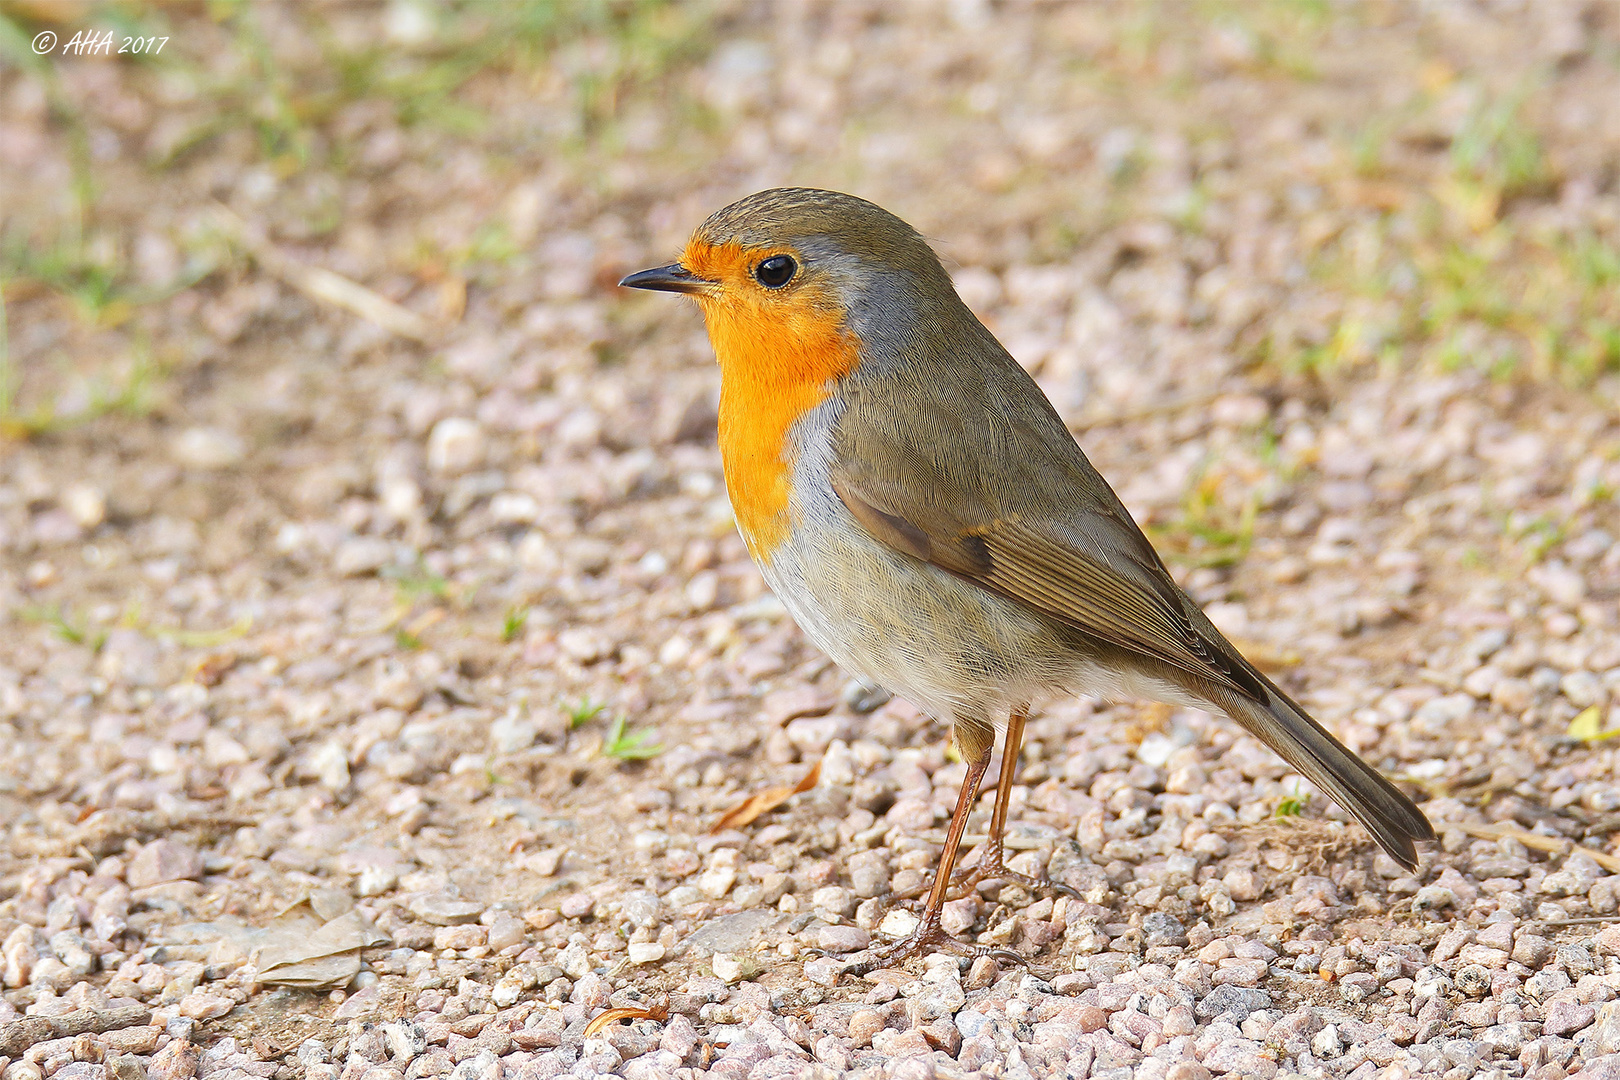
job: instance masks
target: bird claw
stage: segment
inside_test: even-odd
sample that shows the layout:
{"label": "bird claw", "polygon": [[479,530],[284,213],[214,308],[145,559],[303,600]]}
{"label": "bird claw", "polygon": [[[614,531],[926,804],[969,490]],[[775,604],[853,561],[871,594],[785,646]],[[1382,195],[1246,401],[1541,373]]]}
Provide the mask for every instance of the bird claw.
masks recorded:
{"label": "bird claw", "polygon": [[931,887],[931,883],[903,892],[893,891],[882,893],[870,898],[876,905],[876,915],[874,922],[881,923],[884,916],[890,911],[897,908],[913,911],[919,910],[922,898]]}
{"label": "bird claw", "polygon": [[803,951],[806,956],[844,960],[849,958],[840,973],[861,977],[879,969],[897,966],[916,956],[939,952],[976,959],[987,956],[1004,964],[1027,965],[1027,958],[1008,948],[972,944],[958,940],[946,932],[937,920],[925,920],[909,935],[889,942],[874,944],[863,950],[841,953],[818,947],[807,948]]}
{"label": "bird claw", "polygon": [[1036,877],[1009,870],[997,859],[990,865],[964,868],[953,877],[951,884],[971,891],[984,881],[993,880],[1021,886],[1034,893],[1049,893],[1077,901],[1081,900],[1080,894],[1072,888],[1047,877]]}
{"label": "bird claw", "polygon": [[940,952],[976,959],[986,956],[1005,964],[1027,965],[1027,960],[1021,954],[1005,948],[969,944],[952,937],[937,925],[929,927],[925,924],[906,937],[867,949],[864,958],[850,961],[841,973],[862,977],[876,970],[897,966],[917,956],[935,952]]}
{"label": "bird claw", "polygon": [[[994,880],[1023,887],[1034,893],[1045,893],[1068,898],[1077,902],[1082,899],[1077,891],[1068,886],[1045,877],[1036,877],[1009,870],[998,860],[988,867],[971,866],[960,870],[951,877],[951,886],[962,890],[959,896],[969,895],[981,881]],[[877,923],[890,910],[897,908],[915,911],[920,905],[920,901],[933,885],[929,882],[908,891],[883,893],[871,898],[877,903]]]}

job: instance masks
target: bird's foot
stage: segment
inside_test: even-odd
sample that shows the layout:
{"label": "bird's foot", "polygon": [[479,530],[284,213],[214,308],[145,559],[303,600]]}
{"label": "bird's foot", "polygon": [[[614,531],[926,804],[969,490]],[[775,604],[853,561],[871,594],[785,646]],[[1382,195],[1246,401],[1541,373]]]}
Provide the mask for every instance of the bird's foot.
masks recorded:
{"label": "bird's foot", "polygon": [[[1026,964],[1025,957],[1009,949],[971,944],[955,939],[943,929],[937,915],[925,917],[911,933],[894,941],[873,945],[860,952],[843,955],[851,957],[841,973],[861,977],[880,969],[896,967],[915,957],[940,952],[973,958],[990,957],[1001,963]],[[822,956],[843,957],[823,950],[812,950]]]}
{"label": "bird's foot", "polygon": [[[951,878],[951,886],[960,890],[958,897],[968,895],[983,881],[994,881],[1021,886],[1033,893],[1067,897],[1077,901],[1082,899],[1074,889],[1045,877],[1036,877],[1007,869],[998,853],[980,863],[961,868]],[[881,922],[882,916],[893,908],[916,910],[919,901],[932,889],[932,879],[907,890],[883,893],[871,898],[877,903],[877,921]]]}
{"label": "bird's foot", "polygon": [[1067,897],[1077,901],[1081,899],[1079,893],[1070,887],[1044,876],[1037,877],[1010,870],[1004,866],[1000,851],[996,851],[982,859],[974,865],[962,868],[953,877],[951,884],[971,892],[983,881],[994,881],[1021,886],[1033,893]]}
{"label": "bird's foot", "polygon": [[870,898],[875,905],[874,924],[881,923],[885,915],[891,910],[897,908],[920,913],[923,899],[933,886],[931,881],[909,889],[882,893]]}

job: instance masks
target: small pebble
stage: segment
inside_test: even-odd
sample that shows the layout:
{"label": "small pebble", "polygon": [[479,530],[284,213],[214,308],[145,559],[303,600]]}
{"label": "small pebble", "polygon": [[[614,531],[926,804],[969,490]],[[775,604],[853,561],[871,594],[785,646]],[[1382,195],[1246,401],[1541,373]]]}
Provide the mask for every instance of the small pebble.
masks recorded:
{"label": "small pebble", "polygon": [[657,942],[632,942],[627,947],[627,953],[631,962],[637,964],[644,964],[653,963],[663,959],[666,953],[665,947]]}
{"label": "small pebble", "polygon": [[485,909],[483,905],[461,900],[441,894],[435,894],[414,899],[409,906],[410,910],[418,919],[435,926],[451,926],[476,922]]}

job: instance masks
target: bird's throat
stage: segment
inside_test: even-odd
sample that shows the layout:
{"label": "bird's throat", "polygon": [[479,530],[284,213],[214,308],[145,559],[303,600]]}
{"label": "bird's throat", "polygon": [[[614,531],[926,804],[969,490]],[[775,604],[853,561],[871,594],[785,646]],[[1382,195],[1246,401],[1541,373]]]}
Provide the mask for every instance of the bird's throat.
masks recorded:
{"label": "bird's throat", "polygon": [[756,561],[767,562],[790,529],[790,483],[797,452],[794,427],[803,416],[824,402],[837,380],[852,372],[859,361],[856,343],[840,316],[813,304],[759,306],[722,300],[701,301],[709,335],[723,374],[718,429],[727,487],[738,527]]}

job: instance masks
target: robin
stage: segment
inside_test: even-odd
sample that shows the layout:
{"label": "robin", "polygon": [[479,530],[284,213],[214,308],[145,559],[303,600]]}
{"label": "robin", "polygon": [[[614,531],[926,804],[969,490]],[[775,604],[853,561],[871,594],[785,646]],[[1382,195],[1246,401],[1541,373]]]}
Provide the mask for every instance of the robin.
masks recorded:
{"label": "robin", "polygon": [[1005,726],[999,782],[987,846],[972,877],[1046,885],[1005,869],[1002,837],[1028,709],[1042,695],[1077,693],[1144,698],[1223,712],[1262,740],[1357,819],[1397,863],[1416,867],[1415,841],[1434,839],[1431,823],[1405,795],[1336,740],[1234,648],[1178,585],[1109,485],[1089,462],[1037,385],[963,303],[935,253],[910,225],[872,203],[844,194],[814,189],[772,189],[720,209],[695,231],[677,263],[631,274],[620,285],[690,295],[701,310],[722,374],[718,430],[727,486],[739,531],[765,579],[807,635],[851,676],[904,697],[951,729],[967,770],[919,925],[907,938],[873,949],[856,974],[938,947],[978,954],[945,933],[939,918],[970,811],[990,762],[997,724]]}

